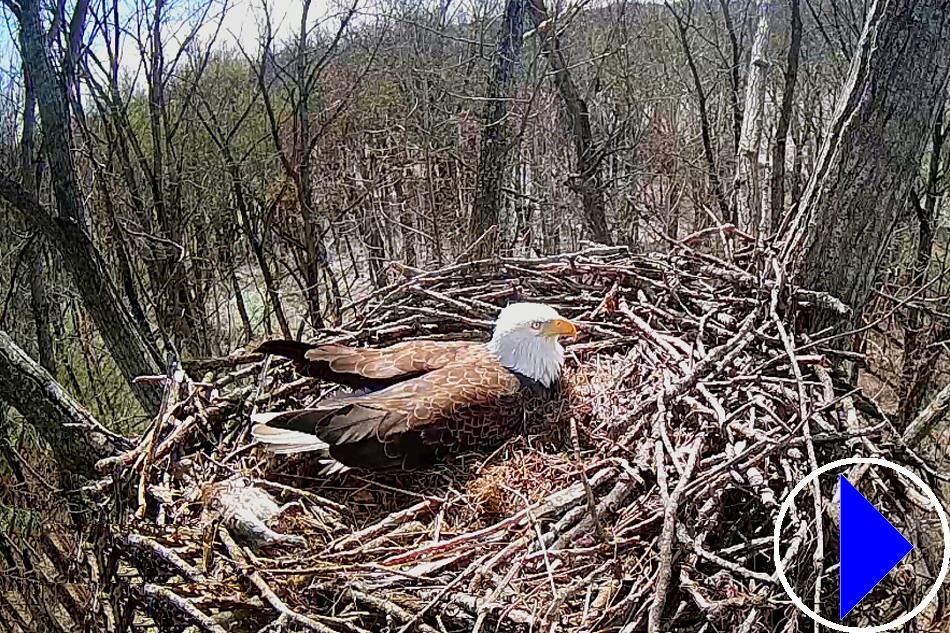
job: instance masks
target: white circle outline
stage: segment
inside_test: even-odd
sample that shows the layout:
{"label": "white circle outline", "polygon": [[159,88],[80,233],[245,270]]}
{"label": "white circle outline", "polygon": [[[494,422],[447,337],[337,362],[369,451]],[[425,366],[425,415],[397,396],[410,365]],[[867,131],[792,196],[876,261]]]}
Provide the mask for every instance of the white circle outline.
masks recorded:
{"label": "white circle outline", "polygon": [[[943,508],[934,492],[918,476],[899,464],[878,458],[855,457],[834,461],[810,473],[797,484],[782,504],[775,526],[773,538],[773,553],[777,574],[784,588],[794,604],[813,620],[831,629],[848,633],[879,633],[899,627],[919,615],[936,597],[947,575],[950,564],[950,526]],[[924,491],[933,504],[940,519],[943,534],[944,552],[941,570],[931,590],[914,610],[889,623],[867,627],[846,626],[827,620],[810,609],[793,591],[785,575],[779,549],[779,541],[782,524],[794,498],[807,484],[822,474],[837,467],[861,463],[873,464],[886,467],[906,476]]]}

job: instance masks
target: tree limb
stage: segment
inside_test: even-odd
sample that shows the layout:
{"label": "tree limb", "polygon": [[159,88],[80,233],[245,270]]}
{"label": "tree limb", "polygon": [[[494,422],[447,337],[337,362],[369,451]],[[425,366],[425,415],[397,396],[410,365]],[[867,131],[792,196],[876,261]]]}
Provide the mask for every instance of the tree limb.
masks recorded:
{"label": "tree limb", "polygon": [[30,357],[4,332],[0,330],[0,398],[16,408],[35,428],[40,435],[48,442],[61,469],[89,478],[95,476],[95,464],[98,460],[116,454],[118,437],[106,430],[61,387],[52,376]]}

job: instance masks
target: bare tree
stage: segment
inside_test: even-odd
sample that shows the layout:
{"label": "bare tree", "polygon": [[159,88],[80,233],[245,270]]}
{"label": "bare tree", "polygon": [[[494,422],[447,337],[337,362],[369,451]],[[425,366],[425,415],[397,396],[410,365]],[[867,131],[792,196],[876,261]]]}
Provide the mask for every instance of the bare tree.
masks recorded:
{"label": "bare tree", "polygon": [[776,130],[776,137],[772,153],[771,194],[770,204],[771,224],[773,230],[778,230],[784,210],[785,198],[786,148],[793,112],[802,37],[802,23],[800,11],[800,0],[790,0],[791,19],[790,30],[790,42],[786,62],[782,100]]}
{"label": "bare tree", "polygon": [[497,232],[491,229],[498,226],[503,200],[503,186],[508,159],[510,138],[508,133],[509,101],[513,92],[515,77],[515,68],[521,56],[524,0],[506,0],[493,66],[486,93],[486,102],[482,120],[482,128],[477,177],[477,190],[470,225],[471,239],[480,239],[478,253],[491,254],[497,249]]}
{"label": "bare tree", "polygon": [[730,0],[718,0],[721,10],[730,44],[730,52],[729,65],[731,86],[729,91],[732,116],[734,150],[738,156],[742,129],[743,114],[739,99],[740,90],[741,62],[742,52],[736,27],[733,20],[730,5]]}
{"label": "bare tree", "polygon": [[155,258],[150,271],[155,298],[155,305],[160,327],[175,337],[175,345],[181,352],[193,354],[207,354],[209,350],[207,337],[203,335],[204,323],[203,307],[194,286],[194,277],[187,272],[187,230],[183,217],[180,164],[176,162],[174,137],[179,126],[168,111],[166,91],[170,72],[174,72],[174,62],[167,68],[163,30],[166,24],[166,0],[156,0],[152,9],[149,37],[149,53],[145,59],[147,75],[149,128],[151,151],[151,161],[143,171],[149,186],[152,200],[152,211],[149,224],[156,243]]}
{"label": "bare tree", "polygon": [[713,147],[713,135],[709,112],[708,98],[690,42],[688,34],[692,19],[693,3],[691,0],[687,5],[685,15],[675,9],[671,3],[666,1],[665,5],[676,21],[676,29],[687,63],[697,101],[703,153],[707,168],[707,176],[717,202],[720,214],[720,219],[724,222],[732,219],[733,213],[728,201],[720,176],[718,163]]}
{"label": "bare tree", "polygon": [[[135,382],[136,376],[160,373],[156,361],[125,307],[120,300],[101,256],[86,232],[86,216],[72,158],[72,144],[66,98],[63,89],[62,75],[54,70],[41,24],[39,2],[28,0],[18,5],[7,4],[19,19],[23,63],[26,75],[34,82],[53,188],[60,216],[54,217],[42,207],[34,196],[8,177],[0,175],[0,195],[55,247],[68,264],[71,276],[120,370],[143,407],[150,412],[157,410],[160,396],[154,385]],[[81,2],[77,9],[84,10],[86,5]]]}
{"label": "bare tree", "polygon": [[[263,241],[256,227],[251,211],[252,203],[245,189],[244,179],[240,168],[241,162],[235,157],[231,148],[231,140],[237,131],[237,126],[233,127],[225,133],[221,131],[221,126],[212,108],[205,104],[206,113],[203,117],[199,109],[198,115],[213,141],[220,151],[226,169],[229,175],[240,227],[244,232],[261,272],[269,299],[282,335],[286,338],[291,338],[291,331],[281,301],[271,264],[265,253]],[[235,287],[236,296],[240,296],[236,275],[232,274],[232,283]],[[239,123],[245,119],[243,114],[239,119]]]}
{"label": "bare tree", "polygon": [[548,60],[554,71],[553,78],[560,95],[571,126],[571,132],[576,158],[576,174],[573,187],[581,194],[583,216],[587,230],[597,243],[612,244],[605,211],[605,199],[601,171],[601,164],[607,149],[595,143],[591,128],[590,115],[587,104],[572,78],[567,60],[562,50],[558,34],[559,24],[549,16],[543,0],[527,0],[528,10]]}
{"label": "bare tree", "polygon": [[[343,38],[357,12],[358,0],[354,1],[340,18],[338,27],[321,50],[310,38],[313,27],[310,23],[311,1],[305,0],[291,60],[284,64],[274,48],[274,37],[269,10],[265,10],[265,25],[259,59],[255,68],[259,88],[265,107],[270,134],[288,182],[293,183],[293,190],[303,230],[299,252],[309,319],[312,327],[321,328],[324,324],[324,311],[321,305],[321,274],[326,284],[333,312],[339,312],[340,295],[335,276],[329,265],[329,254],[323,241],[323,235],[314,204],[312,159],[314,148],[333,120],[343,111],[348,101],[343,101],[324,112],[325,120],[318,130],[313,129],[314,109],[319,79],[340,49]],[[273,94],[275,81],[280,81],[285,86],[285,93],[292,101],[293,118],[291,147],[287,148],[282,139],[282,124]]]}
{"label": "bare tree", "polygon": [[950,69],[950,3],[945,0],[878,0],[872,6],[830,129],[822,147],[820,156],[784,244],[783,259],[800,273],[802,284],[831,293],[849,304],[859,318],[868,300],[877,269],[895,222],[905,209],[927,139],[942,104]]}
{"label": "bare tree", "polygon": [[763,218],[762,191],[763,180],[760,176],[759,163],[765,111],[765,98],[769,63],[766,56],[769,39],[771,4],[770,0],[758,0],[758,23],[752,47],[750,68],[747,76],[745,106],[737,155],[737,163],[735,187],[736,199],[735,208],[739,227],[758,236]]}

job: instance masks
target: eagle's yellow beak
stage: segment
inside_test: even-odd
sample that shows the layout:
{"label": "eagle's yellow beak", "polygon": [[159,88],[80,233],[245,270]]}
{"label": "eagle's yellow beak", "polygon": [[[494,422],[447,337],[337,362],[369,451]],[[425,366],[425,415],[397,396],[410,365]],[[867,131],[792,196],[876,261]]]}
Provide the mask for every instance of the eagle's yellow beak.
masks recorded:
{"label": "eagle's yellow beak", "polygon": [[569,321],[562,319],[555,319],[544,323],[541,330],[544,335],[549,336],[575,336],[577,332],[577,329],[575,325]]}

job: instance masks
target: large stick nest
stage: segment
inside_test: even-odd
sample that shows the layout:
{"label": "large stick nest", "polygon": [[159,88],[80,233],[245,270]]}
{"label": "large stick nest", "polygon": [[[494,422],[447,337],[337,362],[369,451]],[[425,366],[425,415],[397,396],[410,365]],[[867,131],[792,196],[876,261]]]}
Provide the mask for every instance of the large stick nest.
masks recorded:
{"label": "large stick nest", "polygon": [[[682,248],[670,256],[632,256],[621,248],[602,248],[540,260],[505,259],[461,264],[428,273],[392,265],[390,285],[346,309],[351,318],[322,338],[376,346],[413,337],[486,338],[498,308],[513,300],[544,301],[582,326],[578,339],[567,346],[566,403],[549,413],[546,433],[513,439],[492,454],[469,454],[424,471],[390,474],[353,471],[323,478],[306,455],[279,459],[248,443],[251,412],[303,406],[326,394],[330,387],[296,376],[290,364],[237,353],[225,370],[173,372],[163,413],[131,452],[112,462],[102,492],[131,501],[128,517],[105,540],[122,604],[122,616],[135,627],[198,631],[606,631],[793,630],[807,622],[790,603],[776,576],[771,539],[779,505],[803,476],[825,462],[857,454],[892,455],[884,448],[894,432],[885,418],[855,392],[837,387],[832,342],[807,338],[793,324],[818,309],[843,309],[833,299],[763,280],[732,264]],[[822,613],[837,620],[836,580],[828,578],[816,592],[817,557],[828,571],[836,557],[834,517],[816,521],[814,507],[832,507],[833,486],[799,494],[783,529],[783,558],[792,587],[811,605],[822,602]],[[855,624],[893,608],[877,601],[850,617]]]}

